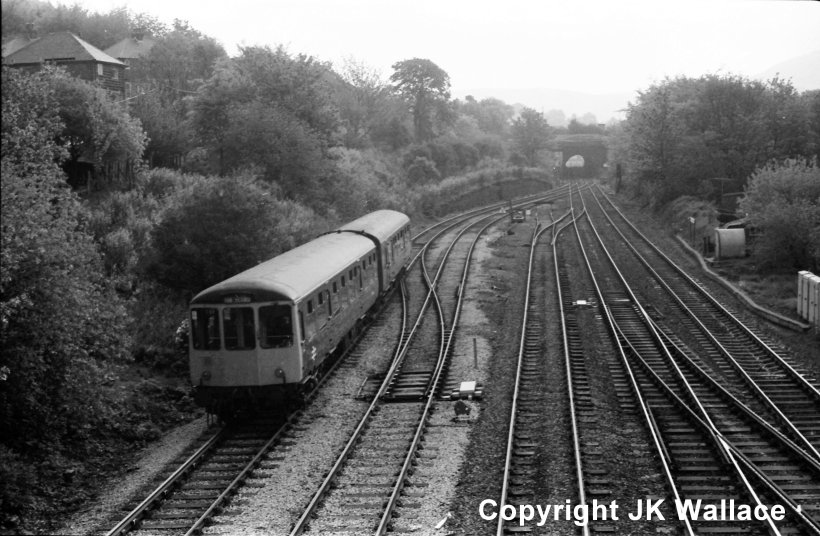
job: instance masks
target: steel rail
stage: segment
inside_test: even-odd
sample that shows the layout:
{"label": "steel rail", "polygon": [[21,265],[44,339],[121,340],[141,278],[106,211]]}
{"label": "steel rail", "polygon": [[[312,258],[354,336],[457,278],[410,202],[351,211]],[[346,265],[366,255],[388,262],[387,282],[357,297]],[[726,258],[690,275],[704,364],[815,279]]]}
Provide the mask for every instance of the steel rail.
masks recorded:
{"label": "steel rail", "polygon": [[771,355],[781,367],[801,385],[804,390],[812,396],[815,400],[820,401],[820,391],[801,374],[797,371],[776,351],[772,348],[718,301],[708,293],[689,275],[655,245],[629,221],[619,208],[613,203],[605,193],[601,191],[602,195],[630,228],[673,269],[679,274],[698,292],[735,323],[738,328],[742,331],[762,349]]}
{"label": "steel rail", "polygon": [[[517,421],[517,412],[521,375],[525,349],[525,339],[530,308],[530,292],[533,281],[535,251],[537,241],[543,233],[554,228],[558,222],[572,213],[568,211],[564,216],[539,230],[538,226],[534,229],[530,244],[530,248],[524,296],[523,315],[519,340],[519,347],[516,365],[516,370],[510,415],[510,422],[507,435],[504,470],[500,499],[498,504],[499,510],[506,504],[513,452],[514,437]],[[504,519],[499,514],[496,529],[496,535],[502,535],[504,531]]]}
{"label": "steel rail", "polygon": [[189,471],[193,469],[212,448],[227,435],[227,428],[223,427],[213,435],[201,446],[135,508],[128,514],[113,528],[105,536],[118,536],[136,528],[143,520],[147,512],[157,505],[182,479]]}
{"label": "steel rail", "polygon": [[[576,408],[575,394],[573,387],[573,380],[566,314],[564,306],[564,299],[561,287],[561,274],[559,268],[557,241],[558,232],[553,226],[551,241],[555,279],[562,333],[562,344],[564,355],[565,368],[567,376],[567,388],[569,403],[571,427],[573,442],[573,451],[576,468],[576,481],[578,488],[578,499],[580,505],[587,505],[586,493],[583,469],[582,451]],[[590,536],[589,523],[585,523],[581,528],[582,536]],[[570,194],[570,211],[573,211],[572,198]],[[572,217],[573,225],[576,218]]]}
{"label": "steel rail", "polygon": [[[501,201],[472,210],[460,213],[431,225],[415,235],[412,239],[413,243],[420,237],[438,227],[458,219],[464,219],[487,212],[493,211],[499,208],[510,206],[510,201]],[[536,205],[546,200],[558,199],[567,194],[563,190],[568,189],[570,185],[562,185],[545,192],[541,192],[520,198],[512,202],[512,206],[516,208],[531,205]]]}
{"label": "steel rail", "polygon": [[[804,526],[813,530],[816,534],[820,534],[820,525],[815,521],[804,514],[800,506],[795,503],[785,492],[738,447],[719,430],[715,430],[715,436],[728,455],[730,460],[734,465],[743,464],[766,488],[780,499],[789,508],[792,513]],[[654,370],[637,349],[634,348],[616,324],[616,328],[640,366],[650,377],[653,382],[678,409],[688,416],[690,420],[705,432],[709,431],[709,424],[700,417]],[[742,478],[747,486],[751,486],[745,474],[741,470]]]}
{"label": "steel rail", "polygon": [[[223,504],[227,502],[236,490],[251,473],[266,454],[297,419],[298,412],[292,412],[285,421],[273,435],[259,450],[255,456],[251,459],[197,520],[196,520],[184,536],[192,536],[200,532],[210,517],[219,512]],[[311,390],[306,399],[311,399],[316,396],[322,386],[343,361],[341,357],[334,361],[328,370],[323,374],[315,388]],[[348,347],[348,351],[354,346],[363,335],[361,331]],[[404,310],[404,282],[400,279],[399,283],[401,290],[402,302]],[[403,334],[404,322],[401,330]]]}
{"label": "steel rail", "polygon": [[[403,309],[402,324],[399,338],[390,369],[379,389],[379,393],[373,400],[365,412],[342,451],[336,459],[335,463],[325,477],[300,517],[295,523],[290,532],[291,536],[295,536],[302,533],[306,527],[310,517],[319,505],[325,494],[331,487],[333,481],[351,453],[359,438],[380,402],[380,397],[384,392],[395,368],[405,354],[406,346],[402,342],[405,336],[407,323],[407,309],[406,294],[403,279],[400,283]],[[413,327],[414,331],[418,324]]]}
{"label": "steel rail", "polygon": [[[487,223],[477,232],[475,237],[472,241],[465,260],[456,301],[456,308],[453,315],[449,332],[443,339],[446,339],[438,358],[436,368],[432,376],[425,393],[426,402],[418,423],[414,436],[383,513],[376,530],[376,535],[381,536],[387,532],[400,494],[412,464],[415,458],[436,397],[436,386],[440,383],[441,377],[446,368],[446,363],[449,350],[457,326],[463,300],[463,288],[466,283],[473,252],[478,241],[486,230],[506,216],[502,216]],[[473,223],[465,228],[456,236],[447,250],[446,259],[453,246],[469,228],[477,224]],[[438,269],[435,280],[437,285],[444,267],[444,259]]]}
{"label": "steel rail", "polygon": [[191,528],[186,531],[185,536],[192,536],[204,528],[207,520],[220,511],[223,504],[227,502],[239,486],[247,479],[258,464],[267,453],[278,441],[285,432],[289,426],[298,419],[295,412],[288,417],[286,422],[275,432],[259,450],[252,460],[250,460],[240,472],[228,485],[197,520],[192,524]]}
{"label": "steel rail", "polygon": [[669,337],[655,321],[651,320],[656,329],[661,336],[662,343],[673,349],[675,354],[693,374],[700,378],[714,392],[727,401],[739,412],[765,431],[802,463],[813,470],[816,476],[820,478],[820,462],[808,454],[789,438],[741,401],[724,387],[697,363],[690,358],[678,344]]}
{"label": "steel rail", "polygon": [[658,283],[662,286],[678,305],[697,326],[701,331],[740,375],[742,379],[764,405],[773,412],[777,420],[793,434],[808,452],[816,458],[820,460],[820,453],[788,417],[782,411],[777,405],[751,377],[743,367],[685,303],[681,298],[657,272],[621,231],[603,208],[597,196],[592,192],[594,198],[602,212],[614,229],[637,258],[644,266]]}
{"label": "steel rail", "polygon": [[[421,249],[408,264],[408,269],[420,259],[422,272],[428,288],[428,292],[412,327],[407,335],[402,337],[397,349],[390,367],[385,375],[380,387],[336,461],[298,520],[291,529],[290,536],[296,536],[302,533],[306,528],[310,517],[317,508],[359,440],[367,424],[377,408],[382,404],[382,399],[392,382],[393,378],[400,369],[409,350],[410,343],[421,326],[422,320],[431,300],[438,302],[438,297],[435,291],[435,287],[442,272],[443,262],[434,276],[431,280],[424,264],[424,254],[431,243],[451,228],[459,225],[460,221],[455,221],[428,240]],[[474,226],[476,222],[472,222],[467,228]],[[442,330],[442,342],[444,338]]]}
{"label": "steel rail", "polygon": [[[666,361],[673,371],[678,382],[682,385],[687,396],[697,409],[698,413],[706,424],[706,432],[726,463],[732,467],[745,486],[747,491],[759,506],[762,506],[757,494],[746,478],[744,473],[726,446],[725,442],[718,439],[719,430],[697,395],[692,386],[681,370],[677,363],[672,357],[668,349],[663,343],[651,320],[629,285],[615,262],[592,221],[588,218],[587,220],[598,243],[612,269],[615,273],[621,286],[630,297],[635,311]],[[769,529],[774,534],[780,534],[779,530],[772,519],[767,514],[766,521]],[[604,300],[603,305],[608,309],[610,305]],[[624,340],[629,343],[629,339],[624,336]],[[614,323],[618,328],[618,321]]]}
{"label": "steel rail", "polygon": [[[118,536],[136,528],[143,519],[148,511],[157,506],[174,487],[222,440],[229,437],[230,427],[222,427],[173,472],[164,482],[153,491],[133,510],[114,527],[105,536]],[[285,420],[273,435],[263,446],[253,458],[228,485],[197,520],[193,524],[191,528],[186,532],[186,536],[193,534],[202,528],[209,517],[213,515],[245,479],[265,454],[297,419],[297,412],[293,411]],[[336,359],[323,375],[317,385],[306,396],[307,400],[315,397],[321,387],[344,360],[340,357]],[[353,347],[362,334],[360,333],[349,347]]]}
{"label": "steel rail", "polygon": [[[663,439],[657,428],[657,424],[648,403],[645,399],[634,371],[618,338],[618,329],[611,311],[606,304],[605,297],[596,277],[582,240],[577,224],[574,220],[573,226],[582,257],[593,286],[609,330],[614,339],[620,361],[626,372],[634,395],[638,403],[654,446],[660,460],[665,478],[675,500],[680,501],[681,495],[672,472],[672,461]],[[695,532],[688,517],[682,520],[687,536],[695,536]],[[590,219],[584,208],[584,214]]]}

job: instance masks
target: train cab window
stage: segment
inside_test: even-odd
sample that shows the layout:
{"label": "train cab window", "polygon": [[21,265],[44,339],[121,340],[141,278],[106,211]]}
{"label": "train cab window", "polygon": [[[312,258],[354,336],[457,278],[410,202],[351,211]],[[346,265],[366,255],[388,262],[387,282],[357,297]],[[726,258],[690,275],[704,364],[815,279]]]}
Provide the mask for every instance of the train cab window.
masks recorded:
{"label": "train cab window", "polygon": [[332,289],[334,294],[336,294],[338,292],[338,288],[337,283],[335,280],[332,284]]}
{"label": "train cab window", "polygon": [[307,310],[308,314],[312,314],[314,309],[314,306],[312,298],[311,300],[308,300],[307,305]]}
{"label": "train cab window", "polygon": [[227,307],[223,309],[223,330],[225,338],[225,348],[229,350],[246,350],[255,348],[255,333],[253,309],[250,307]]}
{"label": "train cab window", "polygon": [[276,304],[272,305],[259,307],[260,339],[260,344],[262,348],[270,348],[287,347],[293,345],[293,331],[291,315],[291,307],[287,304]]}
{"label": "train cab window", "polygon": [[191,310],[191,337],[193,348],[199,350],[216,350],[220,348],[220,340],[218,310],[215,308],[197,308]]}
{"label": "train cab window", "polygon": [[318,294],[318,304],[320,305],[324,304],[324,291],[323,291]]}

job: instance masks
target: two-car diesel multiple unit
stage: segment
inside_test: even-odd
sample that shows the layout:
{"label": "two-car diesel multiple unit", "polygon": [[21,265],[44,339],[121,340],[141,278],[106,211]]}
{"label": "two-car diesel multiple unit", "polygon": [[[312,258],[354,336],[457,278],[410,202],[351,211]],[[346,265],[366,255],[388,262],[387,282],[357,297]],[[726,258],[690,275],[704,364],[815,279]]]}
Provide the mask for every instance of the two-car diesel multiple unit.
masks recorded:
{"label": "two-car diesel multiple unit", "polygon": [[399,212],[380,209],[202,291],[190,303],[190,372],[196,402],[212,413],[227,415],[239,408],[258,406],[270,401],[280,402],[293,397],[316,381],[328,356],[341,344],[346,344],[360,326],[361,320],[402,273],[411,255],[410,218]]}

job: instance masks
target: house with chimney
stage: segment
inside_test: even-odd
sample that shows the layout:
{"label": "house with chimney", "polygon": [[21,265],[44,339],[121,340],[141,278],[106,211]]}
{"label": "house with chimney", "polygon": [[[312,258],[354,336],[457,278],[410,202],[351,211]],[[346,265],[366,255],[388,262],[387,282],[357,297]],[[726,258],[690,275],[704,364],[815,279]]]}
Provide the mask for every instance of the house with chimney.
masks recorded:
{"label": "house with chimney", "polygon": [[39,70],[45,64],[59,65],[72,75],[88,81],[97,83],[102,87],[125,98],[125,74],[126,64],[90,44],[71,32],[64,31],[52,33],[41,37],[36,37],[31,34],[14,39],[3,47],[3,65],[11,67],[33,71]]}

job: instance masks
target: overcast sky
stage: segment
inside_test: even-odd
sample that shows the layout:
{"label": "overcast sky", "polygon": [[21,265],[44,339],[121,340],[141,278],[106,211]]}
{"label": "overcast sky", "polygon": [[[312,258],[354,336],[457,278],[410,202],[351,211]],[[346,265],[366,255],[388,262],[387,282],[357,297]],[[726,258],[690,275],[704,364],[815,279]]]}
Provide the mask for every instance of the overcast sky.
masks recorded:
{"label": "overcast sky", "polygon": [[776,0],[654,0],[650,1],[442,0],[78,0],[80,4],[92,10],[105,11],[125,5],[134,12],[146,12],[167,23],[178,17],[221,42],[231,56],[237,53],[238,45],[285,45],[291,53],[305,53],[338,65],[348,56],[378,69],[387,78],[394,62],[415,57],[428,58],[449,73],[454,95],[473,88],[549,88],[601,93],[641,90],[666,76],[732,73],[753,77],[779,62],[820,49],[820,2]]}

